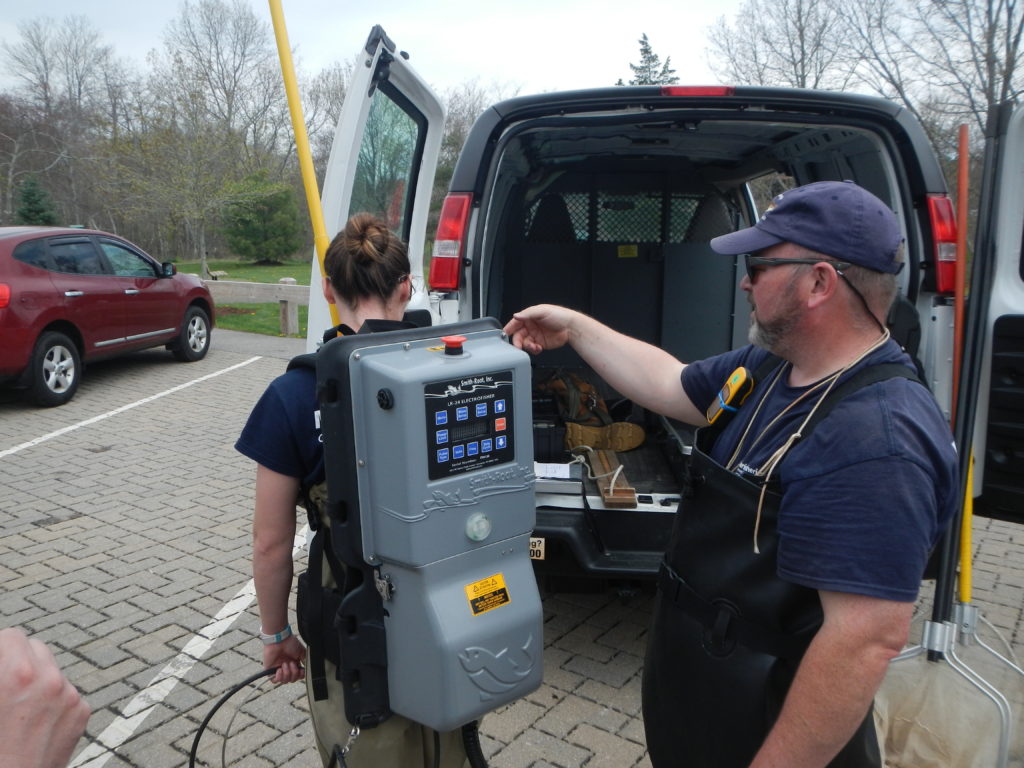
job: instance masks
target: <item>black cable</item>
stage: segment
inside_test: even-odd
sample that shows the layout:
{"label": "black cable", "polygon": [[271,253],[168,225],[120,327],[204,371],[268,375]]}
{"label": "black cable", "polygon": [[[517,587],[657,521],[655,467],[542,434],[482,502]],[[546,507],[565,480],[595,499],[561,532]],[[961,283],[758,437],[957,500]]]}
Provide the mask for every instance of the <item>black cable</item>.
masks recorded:
{"label": "black cable", "polygon": [[487,762],[482,750],[478,726],[478,721],[473,721],[462,726],[462,736],[466,754],[469,762],[470,768],[488,768]]}
{"label": "black cable", "polygon": [[434,768],[440,768],[440,733],[434,729],[433,735],[434,747]]}
{"label": "black cable", "polygon": [[273,675],[280,667],[274,667],[269,669],[265,669],[249,677],[229,690],[214,706],[203,720],[197,732],[191,749],[189,763],[189,768],[195,768],[195,761],[201,737],[213,716],[226,701],[248,685],[264,677]]}

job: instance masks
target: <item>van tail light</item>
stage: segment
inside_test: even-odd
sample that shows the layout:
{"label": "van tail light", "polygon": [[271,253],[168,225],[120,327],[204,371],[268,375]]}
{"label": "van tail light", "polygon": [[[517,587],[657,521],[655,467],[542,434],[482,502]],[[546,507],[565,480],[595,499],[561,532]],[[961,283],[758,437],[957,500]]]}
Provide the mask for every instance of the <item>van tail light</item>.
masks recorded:
{"label": "van tail light", "polygon": [[8,307],[10,303],[11,293],[11,289],[10,285],[0,283],[0,309]]}
{"label": "van tail light", "polygon": [[954,208],[950,199],[945,194],[932,194],[927,196],[930,223],[935,244],[934,251],[935,288],[938,293],[953,293],[955,289],[956,274],[957,229]]}
{"label": "van tail light", "polygon": [[429,282],[432,291],[447,292],[458,290],[460,281],[462,254],[471,204],[471,196],[467,194],[453,194],[447,196],[442,207],[430,265]]}
{"label": "van tail light", "polygon": [[666,96],[687,96],[704,97],[731,96],[735,95],[735,86],[663,86],[661,89],[661,95]]}

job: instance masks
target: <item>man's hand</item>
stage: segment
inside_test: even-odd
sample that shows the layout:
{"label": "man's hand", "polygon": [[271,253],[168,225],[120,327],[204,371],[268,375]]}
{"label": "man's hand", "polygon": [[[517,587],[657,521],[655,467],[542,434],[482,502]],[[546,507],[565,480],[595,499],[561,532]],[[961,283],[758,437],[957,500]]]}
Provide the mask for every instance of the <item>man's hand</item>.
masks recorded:
{"label": "man's hand", "polygon": [[298,638],[292,635],[281,642],[265,646],[263,655],[265,669],[280,667],[271,680],[275,683],[288,683],[304,679],[304,671],[301,665],[305,657],[305,648]]}
{"label": "man's hand", "polygon": [[508,335],[515,346],[535,355],[545,350],[557,349],[570,341],[570,329],[577,313],[564,307],[543,304],[533,306],[516,313],[504,328],[504,332]]}
{"label": "man's hand", "polygon": [[69,760],[90,716],[90,708],[60,670],[50,650],[40,641],[28,638],[20,629],[2,629],[0,633],[0,768],[64,768]]}

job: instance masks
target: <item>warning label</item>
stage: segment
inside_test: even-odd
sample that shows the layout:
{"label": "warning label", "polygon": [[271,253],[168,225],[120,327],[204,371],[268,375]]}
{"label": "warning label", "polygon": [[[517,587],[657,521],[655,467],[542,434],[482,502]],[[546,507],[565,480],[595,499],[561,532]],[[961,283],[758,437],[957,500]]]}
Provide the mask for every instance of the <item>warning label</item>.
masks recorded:
{"label": "warning label", "polygon": [[475,615],[479,615],[508,603],[510,599],[503,576],[499,573],[487,578],[465,586],[465,590],[471,611]]}

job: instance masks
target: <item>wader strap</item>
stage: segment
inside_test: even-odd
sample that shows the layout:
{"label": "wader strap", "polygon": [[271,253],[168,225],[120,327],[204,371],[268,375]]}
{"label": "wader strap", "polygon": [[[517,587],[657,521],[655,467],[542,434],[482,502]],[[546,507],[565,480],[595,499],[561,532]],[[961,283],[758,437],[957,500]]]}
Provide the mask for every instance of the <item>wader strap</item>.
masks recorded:
{"label": "wader strap", "polygon": [[717,644],[733,640],[750,649],[780,658],[799,659],[806,650],[808,638],[787,634],[751,623],[725,605],[709,601],[698,594],[683,581],[667,563],[662,562],[658,577],[658,587],[665,597],[676,605],[679,609],[705,627]]}
{"label": "wader strap", "polygon": [[313,592],[305,607],[308,612],[308,626],[312,627],[312,635],[308,640],[309,668],[306,673],[310,676],[314,700],[318,701],[328,699],[328,693],[322,630],[324,618],[322,614],[323,599],[322,568],[325,532],[319,530],[313,537],[309,550],[307,575],[309,589]]}
{"label": "wader strap", "polygon": [[894,378],[905,378],[928,388],[915,373],[905,365],[898,363],[884,363],[864,368],[833,389],[804,426],[802,433],[803,437],[807,436],[819,422],[823,420],[839,402],[852,393],[869,385]]}

